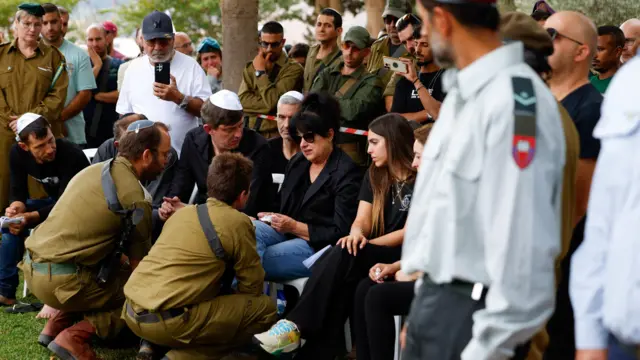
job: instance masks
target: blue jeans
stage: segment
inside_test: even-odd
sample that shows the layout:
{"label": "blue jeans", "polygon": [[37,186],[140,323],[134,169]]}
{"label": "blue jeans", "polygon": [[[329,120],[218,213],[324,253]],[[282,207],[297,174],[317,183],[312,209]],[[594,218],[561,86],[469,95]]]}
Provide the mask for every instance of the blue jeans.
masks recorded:
{"label": "blue jeans", "polygon": [[629,346],[618,341],[619,340],[612,335],[609,335],[609,339],[608,341],[609,345],[608,350],[608,360],[636,360],[636,358],[634,346]]}
{"label": "blue jeans", "polygon": [[[7,228],[2,234],[2,238],[0,242],[0,295],[10,299],[14,299],[19,282],[19,277],[17,265],[23,258],[25,248],[24,243],[29,231],[26,227],[21,234],[17,236],[9,233]],[[53,200],[49,199],[41,200],[27,200],[27,211],[35,211],[38,209],[51,204]]]}
{"label": "blue jeans", "polygon": [[263,222],[257,220],[253,222],[256,229],[257,252],[261,260],[266,274],[265,278],[269,280],[284,281],[310,276],[311,272],[302,262],[311,256],[315,253],[314,249],[310,246],[308,241],[299,238],[293,239],[288,239],[282,234]]}

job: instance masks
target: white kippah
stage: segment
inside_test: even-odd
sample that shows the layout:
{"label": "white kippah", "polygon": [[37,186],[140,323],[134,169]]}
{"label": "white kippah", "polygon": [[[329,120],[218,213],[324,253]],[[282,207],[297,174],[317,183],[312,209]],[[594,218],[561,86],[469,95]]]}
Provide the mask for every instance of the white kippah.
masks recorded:
{"label": "white kippah", "polygon": [[230,110],[241,111],[243,110],[242,105],[239,98],[237,94],[228,90],[221,90],[210,96],[209,101],[214,105],[223,109]]}
{"label": "white kippah", "polygon": [[25,128],[38,119],[42,117],[42,115],[33,113],[24,113],[17,121],[17,134],[20,134]]}
{"label": "white kippah", "polygon": [[300,101],[303,101],[304,97],[305,96],[301,93],[297,91],[288,91],[282,95],[282,97],[289,96],[294,98]]}

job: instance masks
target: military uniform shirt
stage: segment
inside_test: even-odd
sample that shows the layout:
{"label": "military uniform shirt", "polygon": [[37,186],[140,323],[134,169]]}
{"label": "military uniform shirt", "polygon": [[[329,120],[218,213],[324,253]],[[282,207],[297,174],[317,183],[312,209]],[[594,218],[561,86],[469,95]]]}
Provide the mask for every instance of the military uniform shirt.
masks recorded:
{"label": "military uniform shirt", "polygon": [[[367,67],[367,71],[371,73],[377,74],[378,71],[384,67],[383,58],[385,56],[393,56],[393,53],[391,53],[391,42],[390,37],[386,36],[373,43],[371,49],[371,53],[368,62]],[[381,78],[382,83],[386,86],[389,82],[394,72],[389,69]],[[406,51],[398,57],[406,58],[410,57]]]}
{"label": "military uniform shirt", "polygon": [[[313,82],[319,73],[325,68],[331,66],[342,59],[340,47],[337,44],[333,51],[322,59],[317,59],[317,55],[320,49],[320,43],[310,48],[306,59],[304,71],[304,85],[303,89],[305,93],[311,89]],[[323,68],[321,71],[321,65]]]}
{"label": "military uniform shirt", "polygon": [[[482,57],[460,71],[450,70],[445,73],[443,81],[447,95],[424,150],[406,230],[401,265],[405,273],[424,272],[436,283],[449,283],[456,279],[488,286],[485,308],[474,313],[473,337],[461,355],[462,360],[506,359],[512,357],[515,347],[529,340],[546,322],[554,310],[554,263],[560,247],[561,196],[565,155],[565,142],[556,100],[536,73],[524,63],[522,43],[516,42],[499,48]],[[535,122],[535,149],[528,148],[516,138],[516,126],[530,125]],[[516,103],[519,108],[536,108],[535,121],[531,113],[523,118],[520,111],[515,117]],[[515,83],[532,86],[533,94],[514,88]],[[518,154],[532,154],[526,150],[535,151],[527,164]]]}
{"label": "military uniform shirt", "polygon": [[[215,256],[200,225],[195,206],[189,206],[175,213],[165,224],[162,233],[150,252],[133,272],[124,289],[127,298],[143,309],[160,311],[210,301],[219,294],[220,281],[225,270],[225,262]],[[228,256],[233,259],[238,291],[244,294],[261,295],[264,278],[264,272],[256,250],[255,229],[249,217],[218,200],[209,197],[206,203],[211,220],[220,239],[221,244]]]}
{"label": "military uniform shirt", "polygon": [[[73,263],[91,267],[96,265],[113,251],[121,229],[121,217],[108,208],[101,182],[102,162],[88,167],[76,175],[71,181],[49,215],[46,221],[36,228],[25,243],[34,262]],[[144,209],[144,216],[131,235],[127,255],[132,259],[141,260],[147,253],[151,245],[151,200],[139,181],[130,162],[126,159],[120,156],[115,159],[111,170],[120,203],[126,210],[134,206]]]}

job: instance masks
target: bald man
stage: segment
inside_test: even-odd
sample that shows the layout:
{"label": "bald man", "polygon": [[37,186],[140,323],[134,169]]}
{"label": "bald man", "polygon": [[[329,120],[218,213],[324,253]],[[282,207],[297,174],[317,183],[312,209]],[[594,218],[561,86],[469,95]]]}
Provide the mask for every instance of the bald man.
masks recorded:
{"label": "bald man", "polygon": [[561,264],[562,276],[559,283],[555,312],[548,325],[550,340],[545,359],[573,359],[575,351],[573,314],[568,294],[568,285],[570,257],[583,240],[585,217],[592,178],[601,143],[593,137],[593,131],[600,117],[600,110],[603,98],[596,88],[589,82],[588,74],[597,49],[597,30],[595,24],[588,18],[580,13],[564,11],[553,14],[546,22],[545,27],[553,39],[554,53],[547,59],[553,70],[549,85],[556,99],[560,101],[572,118],[580,136],[580,158],[578,162],[576,180],[576,199],[574,229],[569,252]]}
{"label": "bald man", "polygon": [[192,56],[194,51],[191,39],[186,33],[182,32],[175,32],[175,44],[174,46],[176,50],[188,56]]}
{"label": "bald man", "polygon": [[622,53],[621,60],[622,63],[625,63],[637,54],[640,43],[640,19],[634,18],[635,19],[630,19],[624,22],[620,27],[623,32],[625,36],[625,44],[624,49]]}

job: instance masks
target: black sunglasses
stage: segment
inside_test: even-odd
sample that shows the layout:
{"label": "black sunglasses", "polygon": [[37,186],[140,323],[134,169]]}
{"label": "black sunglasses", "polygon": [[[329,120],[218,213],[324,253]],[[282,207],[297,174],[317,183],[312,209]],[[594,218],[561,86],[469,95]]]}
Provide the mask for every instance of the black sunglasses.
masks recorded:
{"label": "black sunglasses", "polygon": [[275,42],[271,42],[261,41],[260,44],[262,48],[267,49],[271,46],[271,48],[275,48],[281,45],[282,44],[282,40]]}
{"label": "black sunglasses", "polygon": [[391,15],[387,15],[383,20],[386,25],[395,24],[398,20],[399,19]]}
{"label": "black sunglasses", "polygon": [[555,29],[553,28],[546,28],[547,31],[553,42],[554,40],[560,36],[561,37],[565,38],[580,45],[584,45],[584,43],[562,34]]}
{"label": "black sunglasses", "polygon": [[307,132],[307,133],[300,135],[299,133],[298,136],[297,136],[300,142],[303,138],[305,141],[306,142],[312,144],[315,142],[315,133],[311,132]]}

